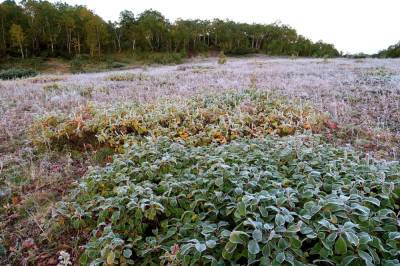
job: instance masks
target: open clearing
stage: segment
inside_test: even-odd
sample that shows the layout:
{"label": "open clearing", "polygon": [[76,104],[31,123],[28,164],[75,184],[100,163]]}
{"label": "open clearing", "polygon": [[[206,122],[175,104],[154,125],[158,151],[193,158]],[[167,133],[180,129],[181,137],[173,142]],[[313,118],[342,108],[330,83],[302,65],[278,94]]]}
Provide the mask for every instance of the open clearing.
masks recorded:
{"label": "open clearing", "polygon": [[57,264],[59,251],[67,251],[73,262],[80,258],[83,265],[94,260],[111,264],[136,263],[205,264],[233,261],[243,264],[249,262],[257,264],[328,265],[347,260],[350,265],[398,265],[400,230],[399,210],[400,182],[400,59],[284,59],[259,56],[244,58],[228,58],[227,64],[218,64],[216,59],[196,59],[182,65],[145,67],[131,70],[75,75],[43,75],[32,78],[0,82],[0,241],[3,261]]}

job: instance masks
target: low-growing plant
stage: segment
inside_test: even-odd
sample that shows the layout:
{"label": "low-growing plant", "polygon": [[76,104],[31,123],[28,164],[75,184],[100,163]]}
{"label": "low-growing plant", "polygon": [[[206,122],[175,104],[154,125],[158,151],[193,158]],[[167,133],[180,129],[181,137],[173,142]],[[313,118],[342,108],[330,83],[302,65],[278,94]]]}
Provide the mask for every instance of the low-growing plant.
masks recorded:
{"label": "low-growing plant", "polygon": [[84,72],[84,67],[86,60],[81,56],[76,56],[75,58],[70,61],[70,69],[72,73],[79,73]]}
{"label": "low-growing plant", "polygon": [[80,96],[88,98],[91,98],[93,96],[94,88],[89,86],[86,87],[82,88],[81,88],[79,92]]}
{"label": "low-growing plant", "polygon": [[126,67],[126,64],[119,62],[113,62],[109,65],[107,66],[110,68],[121,68]]}
{"label": "low-growing plant", "polygon": [[114,154],[114,150],[111,148],[107,147],[103,147],[103,148],[98,149],[95,153],[93,158],[96,163],[101,164],[105,163],[106,162],[110,162]]}
{"label": "low-growing plant", "polygon": [[82,264],[187,265],[242,265],[246,264],[263,265],[399,265],[400,247],[400,232],[398,222],[400,187],[400,162],[379,162],[363,158],[348,148],[336,148],[321,142],[314,136],[238,140],[229,144],[192,147],[163,138],[155,142],[151,141],[130,148],[124,155],[114,158],[113,163],[103,168],[94,168],[81,183],[69,201],[58,204],[56,223],[92,234],[80,259]]}
{"label": "low-growing plant", "polygon": [[142,81],[147,80],[147,76],[141,73],[140,74],[130,73],[121,73],[119,74],[114,74],[107,77],[107,80],[112,81],[136,81],[134,80]]}
{"label": "low-growing plant", "polygon": [[49,92],[53,92],[61,90],[61,88],[59,84],[55,83],[51,84],[44,85],[43,87],[42,87],[44,91]]}
{"label": "low-growing plant", "polygon": [[38,75],[38,74],[39,73],[32,69],[22,69],[12,68],[12,69],[0,71],[0,80],[10,80],[20,78],[32,77]]}
{"label": "low-growing plant", "polygon": [[65,78],[64,76],[48,75],[43,75],[29,79],[30,82],[34,84],[50,83],[53,82],[53,83],[65,80]]}
{"label": "low-growing plant", "polygon": [[227,61],[227,59],[223,51],[222,50],[219,54],[218,60],[218,64],[225,64]]}
{"label": "low-growing plant", "polygon": [[313,129],[317,132],[323,125],[324,115],[319,113],[307,104],[299,103],[265,92],[249,90],[244,92],[226,92],[222,94],[214,93],[204,96],[200,96],[184,100],[182,99],[166,100],[156,105],[152,104],[134,104],[114,109],[85,110],[72,117],[46,117],[34,123],[30,134],[33,143],[37,148],[42,149],[49,147],[56,150],[61,150],[65,148],[81,148],[86,145],[111,147],[120,152],[124,150],[124,146],[141,142],[146,138],[156,138],[164,136],[174,140],[182,140],[193,145],[207,145],[213,142],[223,144],[235,139],[242,137],[254,138],[272,134],[284,136]]}
{"label": "low-growing plant", "polygon": [[145,63],[152,64],[163,64],[161,65],[170,64],[178,64],[182,63],[185,56],[185,54],[183,53],[139,53],[135,55],[137,59]]}

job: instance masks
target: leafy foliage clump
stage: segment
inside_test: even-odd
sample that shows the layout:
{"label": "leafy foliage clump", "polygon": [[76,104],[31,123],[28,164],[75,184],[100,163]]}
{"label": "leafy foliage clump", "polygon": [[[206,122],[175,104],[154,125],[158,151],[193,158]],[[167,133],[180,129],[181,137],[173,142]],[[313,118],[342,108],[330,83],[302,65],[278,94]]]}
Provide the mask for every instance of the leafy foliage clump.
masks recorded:
{"label": "leafy foliage clump", "polygon": [[228,144],[191,147],[164,138],[133,147],[106,167],[93,169],[77,189],[72,200],[61,203],[58,207],[58,220],[63,226],[69,225],[84,232],[92,232],[80,261],[85,265],[89,262],[115,264],[158,265],[228,265],[226,263],[268,265],[375,265],[399,265],[400,235],[398,220],[400,188],[400,163],[378,162],[364,159],[349,149],[332,147],[311,136],[292,137],[234,141]]}
{"label": "leafy foliage clump", "polygon": [[183,53],[171,53],[160,52],[156,53],[139,53],[135,54],[135,58],[138,60],[148,64],[159,64],[163,65],[170,64],[178,64],[182,63],[186,55]]}
{"label": "leafy foliage clump", "polygon": [[225,64],[227,62],[227,58],[224,53],[225,52],[221,51],[218,58],[218,64]]}
{"label": "leafy foliage clump", "polygon": [[130,73],[128,72],[129,73],[124,73],[109,75],[111,76],[107,77],[107,80],[112,81],[133,81],[138,80],[140,81],[149,79],[145,75],[141,74]]}
{"label": "leafy foliage clump", "polygon": [[38,75],[38,74],[35,70],[29,69],[19,69],[16,68],[12,69],[0,71],[0,80],[10,80],[20,78],[32,77]]}
{"label": "leafy foliage clump", "polygon": [[[48,147],[55,150],[61,150],[65,148],[81,148],[91,146],[105,146],[113,148],[121,153],[127,145],[139,143],[147,138],[156,138],[165,136],[173,140],[183,140],[187,143],[195,146],[206,145],[215,142],[222,144],[241,137],[254,138],[269,135],[277,135],[284,136],[313,129],[317,130],[323,123],[323,116],[311,107],[302,103],[292,102],[266,92],[252,91],[245,91],[194,97],[190,99],[165,101],[157,104],[136,104],[115,109],[98,110],[86,109],[74,117],[48,116],[36,122],[33,126],[30,134],[34,145],[40,149]],[[126,76],[114,76],[113,80],[126,80]]]}

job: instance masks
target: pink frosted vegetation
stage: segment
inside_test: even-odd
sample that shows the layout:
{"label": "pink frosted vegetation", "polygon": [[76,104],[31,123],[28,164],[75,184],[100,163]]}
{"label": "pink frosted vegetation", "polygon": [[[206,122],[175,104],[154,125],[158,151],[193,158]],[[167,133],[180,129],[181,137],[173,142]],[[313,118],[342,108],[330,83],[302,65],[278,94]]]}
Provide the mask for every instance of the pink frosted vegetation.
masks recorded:
{"label": "pink frosted vegetation", "polygon": [[[218,65],[215,59],[198,59],[179,66],[158,66],[131,70],[102,73],[55,76],[41,76],[31,79],[0,82],[0,142],[9,141],[23,135],[34,119],[49,113],[72,113],[89,103],[96,105],[115,105],[135,101],[146,102],[168,97],[186,97],[204,91],[221,91],[227,89],[244,89],[253,88],[277,91],[290,97],[300,97],[311,102],[319,109],[328,112],[334,121],[343,126],[384,132],[389,130],[393,134],[398,135],[400,130],[400,60],[378,59],[351,60],[347,59],[274,59],[262,57],[230,59],[225,65]],[[110,81],[109,76],[125,74],[134,72],[139,78],[132,78],[126,81]]]}

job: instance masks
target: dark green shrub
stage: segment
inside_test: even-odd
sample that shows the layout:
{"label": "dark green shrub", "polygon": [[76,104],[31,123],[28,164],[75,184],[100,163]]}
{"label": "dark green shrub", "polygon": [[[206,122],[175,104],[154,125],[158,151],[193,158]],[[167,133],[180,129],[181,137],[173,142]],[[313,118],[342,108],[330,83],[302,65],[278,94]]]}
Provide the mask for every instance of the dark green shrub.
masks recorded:
{"label": "dark green shrub", "polygon": [[258,52],[255,49],[243,47],[238,47],[227,51],[227,54],[230,55],[243,55],[255,53]]}
{"label": "dark green shrub", "polygon": [[79,56],[76,56],[75,58],[70,61],[70,68],[72,73],[79,73],[84,71],[84,67],[85,61],[86,60]]}
{"label": "dark green shrub", "polygon": [[122,68],[126,66],[124,63],[118,62],[112,62],[109,66],[109,68]]}
{"label": "dark green shrub", "polygon": [[180,53],[142,53],[140,54],[136,54],[135,57],[139,60],[146,62],[144,63],[155,64],[163,64],[161,65],[170,64],[181,64],[184,58],[184,54]]}
{"label": "dark green shrub", "polygon": [[106,58],[106,66],[108,69],[117,68],[121,68],[126,66],[125,64],[120,62],[114,61],[115,60],[111,57],[107,57],[109,58]]}
{"label": "dark green shrub", "polygon": [[14,68],[12,69],[0,71],[0,79],[3,80],[9,80],[13,79],[30,77],[38,75],[38,74],[39,73],[32,69],[20,69]]}
{"label": "dark green shrub", "polygon": [[220,146],[190,147],[164,139],[133,147],[123,156],[115,157],[113,163],[103,168],[96,168],[83,180],[70,202],[63,202],[57,207],[62,219],[80,231],[92,232],[80,261],[85,265],[92,261],[98,264],[176,265],[399,265],[400,247],[400,233],[398,221],[400,187],[400,166],[398,162],[377,162],[364,159],[347,148],[335,148],[309,136],[241,140]]}

